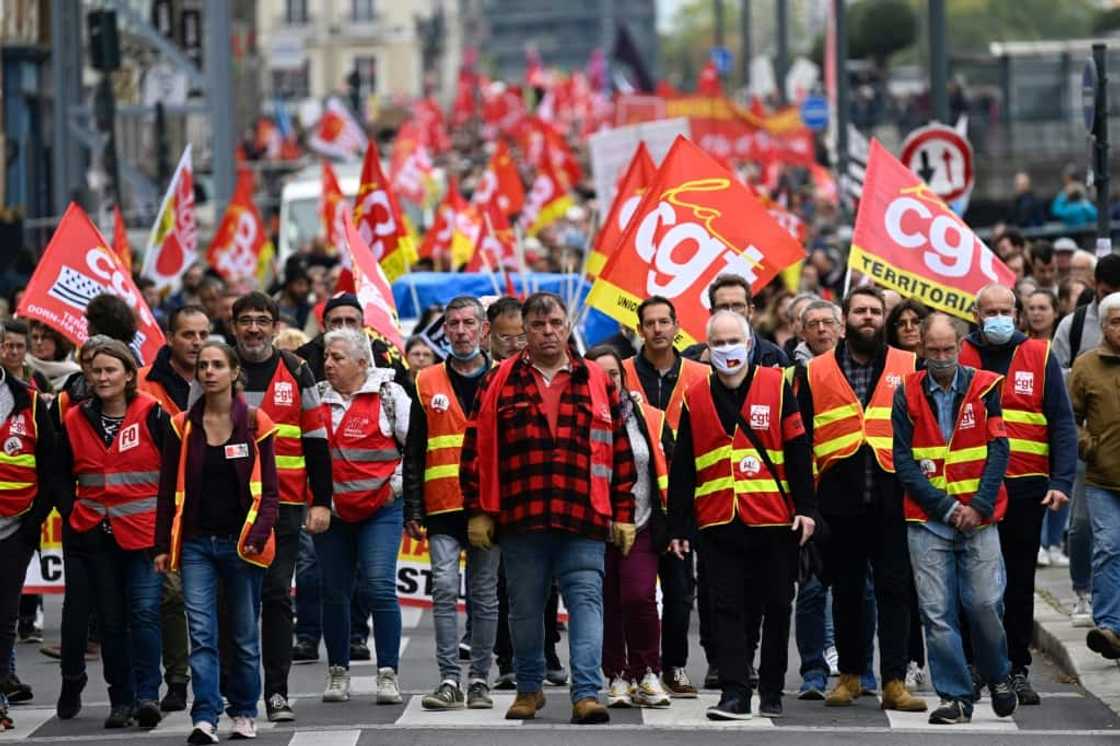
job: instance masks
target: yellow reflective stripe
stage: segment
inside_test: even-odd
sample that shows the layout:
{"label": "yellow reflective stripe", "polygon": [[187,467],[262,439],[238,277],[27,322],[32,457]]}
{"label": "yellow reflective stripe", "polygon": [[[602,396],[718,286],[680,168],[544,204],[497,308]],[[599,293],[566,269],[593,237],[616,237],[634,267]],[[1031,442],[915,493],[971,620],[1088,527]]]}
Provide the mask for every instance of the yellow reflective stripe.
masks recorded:
{"label": "yellow reflective stripe", "polygon": [[711,480],[700,485],[695,489],[694,497],[699,498],[715,492],[727,489],[733,489],[734,481],[732,477],[722,477],[722,478]]}
{"label": "yellow reflective stripe", "polygon": [[947,485],[946,492],[950,495],[957,495],[969,493],[974,493],[979,490],[980,479],[973,479],[971,480],[965,480],[955,481]]}
{"label": "yellow reflective stripe", "polygon": [[945,455],[947,449],[943,446],[932,446],[930,447],[916,447],[912,448],[912,454],[915,459],[942,459]]}
{"label": "yellow reflective stripe", "polygon": [[1048,455],[1050,451],[1048,443],[1016,438],[1009,438],[1010,451],[1033,454],[1044,456]]}
{"label": "yellow reflective stripe", "polygon": [[722,460],[730,459],[732,455],[732,448],[729,444],[707,452],[695,457],[695,467],[698,472]]}
{"label": "yellow reflective stripe", "polygon": [[891,407],[877,407],[868,407],[865,411],[864,416],[865,420],[870,419],[875,419],[890,420],[892,411]]}
{"label": "yellow reflective stripe", "polygon": [[867,443],[874,449],[879,450],[890,450],[893,446],[893,437],[869,436],[866,439]]}
{"label": "yellow reflective stripe", "polygon": [[[758,453],[752,448],[746,449],[735,449],[731,455],[733,463],[739,463],[743,458],[756,455]],[[767,454],[773,464],[784,464],[784,450],[776,450],[766,449]]]}
{"label": "yellow reflective stripe", "polygon": [[815,414],[813,420],[814,428],[819,428],[845,418],[859,415],[860,408],[858,404],[853,403]]}
{"label": "yellow reflective stripe", "polygon": [[25,454],[14,456],[10,456],[0,451],[0,463],[23,467],[36,468],[36,456],[33,454]]}
{"label": "yellow reflective stripe", "polygon": [[863,438],[863,433],[858,431],[826,441],[814,446],[814,453],[819,459],[853,444],[861,442]]}
{"label": "yellow reflective stripe", "polygon": [[250,486],[251,496],[256,497],[261,495],[262,491],[262,483],[259,481],[251,481]]}
{"label": "yellow reflective stripe", "polygon": [[766,449],[768,455],[773,465],[784,464],[784,450],[776,450]]}
{"label": "yellow reflective stripe", "polygon": [[[754,479],[752,480],[735,480],[735,488],[737,493],[768,492],[777,492],[776,482],[771,479]],[[788,490],[788,483],[782,480],[782,488]]]}
{"label": "yellow reflective stripe", "polygon": [[427,449],[429,452],[437,449],[461,447],[464,441],[464,434],[453,434],[451,435],[435,436],[428,439]]}
{"label": "yellow reflective stripe", "polygon": [[458,478],[460,469],[459,464],[450,464],[426,468],[424,471],[424,482],[446,478]]}
{"label": "yellow reflective stripe", "polygon": [[665,475],[659,475],[657,479],[657,485],[660,490],[664,490],[667,489],[669,479],[667,474]]}
{"label": "yellow reflective stripe", "polygon": [[1003,410],[1003,418],[1005,422],[1046,426],[1048,422],[1046,416],[1042,413],[1010,409]]}
{"label": "yellow reflective stripe", "polygon": [[300,438],[302,433],[300,426],[296,425],[280,424],[276,424],[276,437],[281,438]]}
{"label": "yellow reflective stripe", "polygon": [[248,512],[246,516],[246,523],[250,524],[255,523],[258,513],[257,508],[251,507]]}
{"label": "yellow reflective stripe", "polygon": [[944,490],[946,482],[944,475],[937,475],[929,478],[930,483],[933,487]]}
{"label": "yellow reflective stripe", "polygon": [[33,483],[29,482],[18,482],[0,481],[0,490],[21,490],[33,486]]}
{"label": "yellow reflective stripe", "polygon": [[305,458],[302,456],[282,456],[276,455],[275,460],[277,469],[284,469],[288,470],[301,469],[305,468]]}
{"label": "yellow reflective stripe", "polygon": [[965,449],[956,450],[949,452],[946,458],[947,464],[956,464],[973,461],[984,460],[987,456],[987,446],[983,445]]}

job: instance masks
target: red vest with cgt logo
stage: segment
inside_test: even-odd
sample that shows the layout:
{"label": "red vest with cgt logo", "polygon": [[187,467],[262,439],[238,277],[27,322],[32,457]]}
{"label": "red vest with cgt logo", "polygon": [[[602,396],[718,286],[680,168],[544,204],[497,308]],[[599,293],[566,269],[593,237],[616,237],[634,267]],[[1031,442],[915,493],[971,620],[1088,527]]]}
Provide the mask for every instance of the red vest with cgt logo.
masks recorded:
{"label": "red vest with cgt logo", "polygon": [[37,434],[35,415],[38,404],[38,394],[34,391],[29,391],[31,404],[19,411],[13,411],[0,428],[0,442],[3,450],[0,454],[0,517],[12,517],[21,515],[31,508],[38,489],[37,466],[36,458]]}

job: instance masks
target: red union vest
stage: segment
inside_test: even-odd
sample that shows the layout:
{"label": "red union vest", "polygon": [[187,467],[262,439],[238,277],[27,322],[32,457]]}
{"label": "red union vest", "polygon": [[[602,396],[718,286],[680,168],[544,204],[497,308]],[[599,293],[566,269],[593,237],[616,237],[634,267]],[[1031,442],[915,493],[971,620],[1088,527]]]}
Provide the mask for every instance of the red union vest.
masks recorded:
{"label": "red union vest", "polygon": [[73,476],[76,481],[76,499],[70,518],[71,527],[77,532],[84,533],[96,527],[104,518],[108,518],[117,544],[124,550],[138,550],[153,547],[161,455],[148,428],[148,415],[158,402],[140,392],[129,404],[123,421],[110,446],[106,446],[101,436],[90,422],[81,407],[73,407],[66,414],[65,427],[73,457]]}
{"label": "red union vest", "polygon": [[784,390],[781,369],[756,367],[753,380],[742,407],[741,418],[750,424],[767,453],[776,473],[771,473],[766,464],[737,424],[731,436],[724,430],[711,391],[712,382],[705,380],[690,387],[685,394],[692,432],[696,479],[694,510],[698,528],[727,524],[737,518],[748,526],[790,526],[793,519],[792,508],[779,490],[778,481],[788,495],[781,416]]}
{"label": "red union vest", "polygon": [[322,405],[327,427],[332,465],[333,509],[342,520],[352,523],[363,521],[382,507],[391,497],[390,477],[401,460],[401,454],[394,436],[384,436],[379,425],[381,410],[381,395],[373,392],[364,392],[356,395],[335,430],[328,403]]}
{"label": "red union vest", "polygon": [[660,498],[662,511],[667,511],[668,507],[668,466],[662,442],[662,436],[666,421],[666,413],[645,402],[641,403],[641,411],[646,427],[646,431],[649,435],[651,456],[657,481],[656,488]]}
{"label": "red union vest", "polygon": [[893,434],[890,421],[894,392],[905,376],[915,371],[916,357],[914,353],[888,346],[883,370],[869,399],[867,409],[863,408],[836,359],[835,349],[814,358],[807,363],[807,377],[813,404],[813,448],[815,476],[819,476],[839,461],[855,455],[865,443],[870,446],[880,467],[893,474]]}
{"label": "red union vest", "polygon": [[[666,419],[674,436],[678,430],[682,408],[684,403],[684,392],[695,383],[702,380],[707,380],[710,370],[707,365],[682,357],[678,378],[665,411]],[[630,388],[642,395],[645,400],[644,392],[636,368],[635,357],[624,359],[623,365]]]}
{"label": "red union vest", "polygon": [[[975,370],[972,381],[962,400],[959,414],[950,442],[946,445],[940,430],[936,414],[930,406],[923,387],[927,372],[923,370],[906,376],[905,387],[908,414],[914,427],[911,451],[922,472],[934,487],[944,491],[963,505],[968,505],[977,492],[987,459],[989,439],[1005,435],[1002,418],[989,418],[983,397],[1002,380],[1002,376],[983,370]],[[925,523],[930,518],[908,492],[903,502],[906,521]],[[1006,510],[1007,500],[1006,487],[1001,483],[992,518],[983,520],[987,524],[1001,521]]]}
{"label": "red union vest", "polygon": [[[1010,458],[1006,478],[1050,475],[1048,422],[1043,410],[1046,369],[1051,346],[1048,340],[1028,339],[1018,345],[1012,356],[1001,390],[1001,405],[1010,448]],[[959,360],[961,364],[981,369],[981,357],[977,346],[965,339],[962,343]]]}
{"label": "red union vest", "polygon": [[423,498],[425,515],[429,516],[462,510],[464,502],[459,480],[461,452],[467,424],[467,418],[458,400],[446,368],[447,362],[421,370],[416,377],[417,394],[426,417],[428,438],[425,458]]}
{"label": "red union vest", "polygon": [[306,474],[306,467],[302,444],[302,394],[299,383],[289,368],[284,354],[280,353],[274,374],[260,402],[260,407],[276,426],[275,455],[279,489],[279,503],[292,505],[306,505],[310,498]]}
{"label": "red union vest", "polygon": [[30,509],[38,490],[37,465],[36,461],[37,429],[35,420],[39,397],[35,391],[29,390],[31,404],[18,411],[14,411],[0,427],[0,502],[0,517],[10,518],[21,515]]}

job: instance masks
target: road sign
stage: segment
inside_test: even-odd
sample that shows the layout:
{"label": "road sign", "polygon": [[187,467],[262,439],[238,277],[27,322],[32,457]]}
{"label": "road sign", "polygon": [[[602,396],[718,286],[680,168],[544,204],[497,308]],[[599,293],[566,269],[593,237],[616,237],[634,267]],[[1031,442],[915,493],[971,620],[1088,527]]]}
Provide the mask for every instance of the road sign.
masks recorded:
{"label": "road sign", "polygon": [[733,57],[731,51],[725,47],[713,47],[710,51],[710,58],[715,66],[717,71],[722,77],[730,74]]}
{"label": "road sign", "polygon": [[1098,78],[1095,61],[1091,58],[1086,63],[1082,72],[1082,82],[1081,95],[1082,110],[1085,127],[1091,134],[1094,130],[1096,106],[1096,93]]}
{"label": "road sign", "polygon": [[167,63],[159,62],[150,66],[144,74],[142,85],[142,99],[145,106],[155,106],[158,102],[166,105],[179,106],[185,104],[188,98],[189,80],[187,74]]}
{"label": "road sign", "polygon": [[803,123],[809,128],[814,131],[823,131],[828,125],[828,102],[826,98],[822,96],[808,96],[803,101],[800,108],[800,117]]}
{"label": "road sign", "polygon": [[912,131],[903,143],[900,159],[908,168],[920,177],[944,202],[952,202],[969,193],[974,185],[973,154],[969,142],[954,129],[945,125],[935,123]]}

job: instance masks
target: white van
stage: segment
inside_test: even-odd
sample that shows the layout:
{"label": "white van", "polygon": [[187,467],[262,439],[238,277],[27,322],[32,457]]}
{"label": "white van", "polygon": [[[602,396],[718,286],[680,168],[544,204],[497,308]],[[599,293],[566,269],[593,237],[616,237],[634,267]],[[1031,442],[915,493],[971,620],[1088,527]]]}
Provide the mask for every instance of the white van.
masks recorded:
{"label": "white van", "polygon": [[[288,257],[297,252],[300,247],[323,235],[321,211],[322,177],[322,164],[315,164],[293,174],[284,185],[281,192],[279,241],[276,264],[278,272],[282,272]],[[352,203],[360,186],[361,162],[331,163],[343,194]]]}

